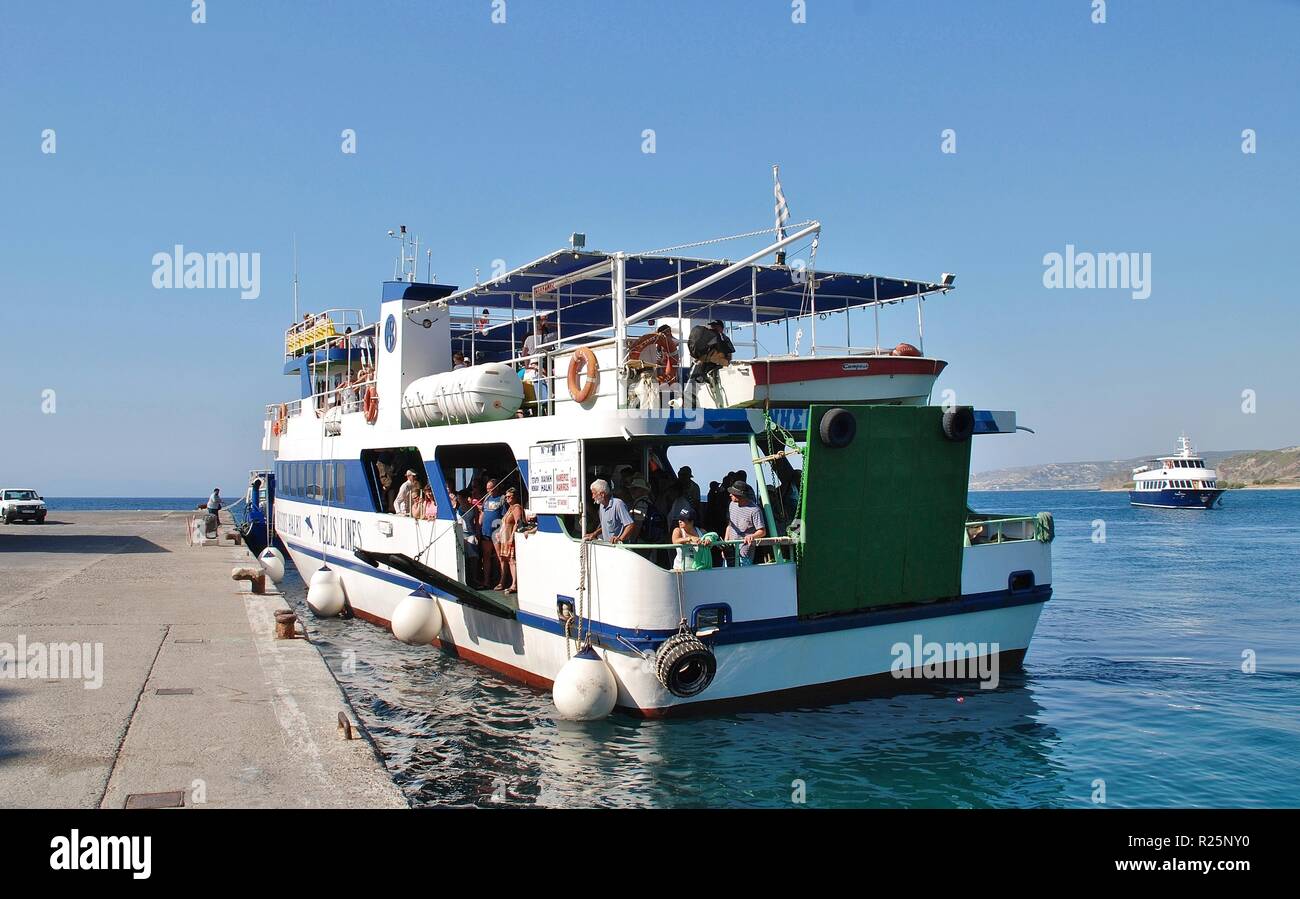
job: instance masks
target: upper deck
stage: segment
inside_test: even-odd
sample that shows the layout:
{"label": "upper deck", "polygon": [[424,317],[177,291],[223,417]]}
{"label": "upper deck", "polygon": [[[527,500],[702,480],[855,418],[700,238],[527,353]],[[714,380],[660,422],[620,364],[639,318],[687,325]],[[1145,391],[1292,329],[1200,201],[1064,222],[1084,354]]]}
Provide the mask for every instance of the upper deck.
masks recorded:
{"label": "upper deck", "polygon": [[[806,407],[810,401],[924,404],[945,362],[924,356],[924,301],[953,288],[953,276],[946,274],[936,281],[817,269],[821,224],[810,221],[734,262],[675,252],[711,243],[631,254],[564,248],[466,289],[407,280],[386,282],[379,321],[368,325],[359,310],[334,310],[306,317],[286,332],[286,372],[302,375],[302,398],[287,407],[268,407],[268,439],[289,428],[288,418],[324,418],[327,432],[339,433],[349,413],[366,411],[366,394],[376,387],[375,405],[364,417],[369,426],[405,428],[496,420],[504,416],[474,418],[460,398],[477,396],[481,386],[435,379],[465,367],[496,368],[492,389],[519,395],[504,402],[505,414],[540,416],[662,410]],[[709,321],[731,351],[702,378],[688,338]],[[881,309],[915,303],[915,342],[885,346],[882,340]]]}

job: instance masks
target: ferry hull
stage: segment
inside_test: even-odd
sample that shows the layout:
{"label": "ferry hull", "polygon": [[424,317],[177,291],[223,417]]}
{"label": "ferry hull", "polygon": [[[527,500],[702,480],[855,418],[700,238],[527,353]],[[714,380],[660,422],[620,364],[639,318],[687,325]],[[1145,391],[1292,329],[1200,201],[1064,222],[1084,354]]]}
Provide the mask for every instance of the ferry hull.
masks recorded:
{"label": "ferry hull", "polygon": [[1220,489],[1167,489],[1148,491],[1129,491],[1130,503],[1135,506],[1175,509],[1209,509],[1215,505],[1224,491]]}
{"label": "ferry hull", "polygon": [[[923,605],[809,619],[792,616],[729,623],[711,642],[718,664],[716,680],[698,696],[685,699],[670,694],[655,677],[652,650],[643,658],[617,639],[620,632],[635,640],[668,635],[671,630],[595,626],[597,649],[610,666],[618,686],[618,708],[646,718],[704,714],[725,709],[771,709],[925,690],[944,682],[982,680],[995,687],[998,677],[1020,666],[1052,587],[1043,584],[1029,591],[996,590]],[[561,621],[521,609],[516,620],[502,618],[462,605],[444,593],[436,597],[443,617],[442,632],[432,643],[451,654],[538,689],[549,689],[573,648]],[[382,567],[374,568],[342,552],[326,548],[326,561],[341,576],[351,609],[359,619],[389,630],[394,609],[419,583]],[[322,564],[321,549],[289,540],[290,557],[306,581]],[[927,673],[921,663],[940,659],[940,670]]]}

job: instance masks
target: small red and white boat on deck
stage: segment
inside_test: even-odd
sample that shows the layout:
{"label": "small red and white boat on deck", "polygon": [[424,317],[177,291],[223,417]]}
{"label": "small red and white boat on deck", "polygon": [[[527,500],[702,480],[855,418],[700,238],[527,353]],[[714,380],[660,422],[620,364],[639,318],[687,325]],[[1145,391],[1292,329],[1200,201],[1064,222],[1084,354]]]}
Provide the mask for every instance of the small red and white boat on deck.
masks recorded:
{"label": "small red and white boat on deck", "polygon": [[895,405],[923,405],[928,402],[934,383],[947,365],[946,361],[922,356],[916,348],[904,343],[891,351],[822,356],[774,356],[733,363],[718,373],[728,407],[771,406],[805,406],[811,402],[864,402]]}

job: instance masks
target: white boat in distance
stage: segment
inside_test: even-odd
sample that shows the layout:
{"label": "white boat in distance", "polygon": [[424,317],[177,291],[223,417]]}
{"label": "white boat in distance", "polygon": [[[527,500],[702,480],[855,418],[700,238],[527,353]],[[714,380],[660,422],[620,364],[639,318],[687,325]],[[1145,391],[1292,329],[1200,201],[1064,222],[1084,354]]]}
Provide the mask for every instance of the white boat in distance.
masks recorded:
{"label": "white boat in distance", "polygon": [[[299,381],[299,398],[267,407],[263,447],[276,458],[260,494],[318,614],[349,614],[540,688],[581,696],[579,718],[608,712],[604,702],[646,716],[836,700],[914,687],[928,680],[981,678],[1020,666],[1051,588],[1051,515],[975,515],[966,507],[971,436],[1015,431],[1015,414],[926,405],[943,363],[909,344],[880,347],[879,309],[906,302],[917,304],[918,346],[924,347],[922,303],[953,284],[787,267],[783,251],[794,244],[815,253],[821,225],[813,221],[736,262],[660,253],[603,253],[570,246],[468,289],[417,281],[403,241],[401,280],[385,282],[377,320],[356,309],[310,314],[287,331],[284,371]],[[719,450],[743,453],[763,536],[681,551],[642,519],[636,544],[583,539],[600,525],[588,488],[599,478],[661,507],[682,498],[681,461]],[[526,516],[500,545],[517,566],[517,594],[477,583],[475,555],[491,537],[499,499],[511,487]],[[874,339],[867,345],[828,347],[817,342],[818,323],[844,315],[846,336],[874,312]],[[797,328],[784,355],[761,350],[759,328],[780,323]],[[418,485],[402,502],[393,495],[408,470]],[[488,477],[497,483],[492,494],[472,495]],[[428,506],[408,500],[428,488]]]}

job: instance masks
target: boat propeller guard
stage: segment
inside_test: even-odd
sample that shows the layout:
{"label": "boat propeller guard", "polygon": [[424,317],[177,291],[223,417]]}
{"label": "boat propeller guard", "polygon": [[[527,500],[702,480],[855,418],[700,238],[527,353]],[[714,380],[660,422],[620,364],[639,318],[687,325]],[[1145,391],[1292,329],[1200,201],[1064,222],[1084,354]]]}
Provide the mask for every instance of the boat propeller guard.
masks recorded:
{"label": "boat propeller guard", "polygon": [[713,652],[695,635],[685,630],[669,638],[659,647],[655,657],[655,670],[657,678],[668,691],[679,698],[688,698],[702,693],[711,683],[717,671],[717,661]]}

